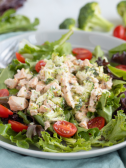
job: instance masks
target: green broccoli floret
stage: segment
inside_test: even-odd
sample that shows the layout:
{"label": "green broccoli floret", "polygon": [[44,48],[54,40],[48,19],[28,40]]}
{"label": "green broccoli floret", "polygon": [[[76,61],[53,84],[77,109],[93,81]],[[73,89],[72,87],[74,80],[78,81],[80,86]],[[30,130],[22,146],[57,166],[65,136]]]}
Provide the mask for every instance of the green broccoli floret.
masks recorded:
{"label": "green broccoli floret", "polygon": [[52,97],[52,102],[58,105],[59,107],[64,108],[65,101],[63,97],[54,97],[53,99]]}
{"label": "green broccoli floret", "polygon": [[56,111],[46,112],[43,114],[44,119],[43,117],[44,121],[54,122],[55,121],[64,120],[65,118],[64,111],[60,108],[58,107],[54,110]]}
{"label": "green broccoli floret", "polygon": [[92,31],[92,29],[100,28],[105,31],[110,31],[113,26],[113,24],[108,21],[101,16],[100,8],[98,3],[94,2],[89,2],[91,3],[88,3],[80,9],[80,11],[78,19],[79,28],[85,31]]}
{"label": "green broccoli floret", "polygon": [[122,17],[125,27],[126,25],[126,1],[122,1],[117,4],[117,8],[118,14]]}
{"label": "green broccoli floret", "polygon": [[66,19],[59,25],[59,29],[68,29],[79,30],[79,29],[75,27],[76,21],[72,18],[68,18]]}

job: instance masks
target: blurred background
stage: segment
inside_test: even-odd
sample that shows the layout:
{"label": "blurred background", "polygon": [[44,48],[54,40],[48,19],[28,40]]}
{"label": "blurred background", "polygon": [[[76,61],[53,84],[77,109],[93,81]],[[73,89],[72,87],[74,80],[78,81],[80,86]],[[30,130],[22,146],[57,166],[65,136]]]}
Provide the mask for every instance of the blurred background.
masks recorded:
{"label": "blurred background", "polygon": [[[69,17],[71,17],[77,20],[79,13],[80,8],[89,2],[92,2],[92,0],[91,1],[87,0],[28,0],[23,4],[25,5],[16,12],[19,14],[23,14],[27,16],[32,20],[36,17],[37,17],[40,19],[40,23],[37,29],[46,30],[58,29],[60,23],[65,19]],[[98,0],[95,2],[98,2],[100,6],[102,15],[104,17],[111,22],[115,24],[115,26],[119,24],[122,24],[122,22],[121,18],[117,12],[116,8],[117,4],[121,1],[117,0]]]}
{"label": "blurred background", "polygon": [[[38,18],[40,22],[38,26],[37,27],[38,30],[55,30],[59,28],[59,25],[64,19],[69,18],[74,18],[77,22],[77,20],[79,13],[80,8],[84,6],[87,3],[93,1],[85,0],[0,0],[0,9],[1,15],[6,9],[10,8],[14,8],[17,9],[16,15],[17,14],[24,15],[26,16],[33,22],[36,17]],[[114,24],[114,26],[112,30],[106,33],[108,34],[112,34],[114,27],[117,25],[123,24],[123,22],[121,18],[117,12],[116,5],[121,1],[117,0],[97,0],[98,3],[100,7],[102,16],[109,21]]]}

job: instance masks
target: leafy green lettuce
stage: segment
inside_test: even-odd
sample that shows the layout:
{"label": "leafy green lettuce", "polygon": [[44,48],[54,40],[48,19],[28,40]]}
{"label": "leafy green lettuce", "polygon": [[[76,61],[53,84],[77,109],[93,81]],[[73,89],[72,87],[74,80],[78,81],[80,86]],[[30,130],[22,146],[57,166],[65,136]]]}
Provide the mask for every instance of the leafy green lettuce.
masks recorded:
{"label": "leafy green lettuce", "polygon": [[[104,117],[107,123],[111,121],[113,112],[119,107],[120,107],[120,100],[123,96],[124,99],[125,95],[123,94],[121,94],[121,95],[117,97],[116,93],[116,89],[118,94],[119,92],[117,91],[119,91],[116,87],[114,91],[115,92],[108,93],[110,92],[107,92],[103,93],[100,99],[99,100],[96,108],[98,115]],[[118,87],[122,92],[123,85],[119,86],[120,85],[115,86]],[[120,88],[121,86],[121,90]]]}
{"label": "leafy green lettuce", "polygon": [[[53,134],[53,137],[51,137],[49,133],[45,131],[41,132],[42,134],[42,139],[41,137],[38,143],[39,145],[44,151],[49,152],[53,152],[57,153],[62,152],[76,152],[82,150],[89,150],[91,149],[91,145],[90,141],[87,141],[86,143],[85,139],[81,138],[76,139],[70,138],[66,138],[58,137],[56,133]],[[66,144],[64,144],[63,143],[64,139],[65,141],[64,143],[66,142]]]}
{"label": "leafy green lettuce", "polygon": [[37,18],[36,17],[34,21],[32,24],[28,17],[21,15],[16,15],[16,10],[12,9],[9,10],[8,10],[1,16],[0,17],[0,34],[11,32],[20,31],[36,30],[35,28],[39,23],[39,19]]}
{"label": "leafy green lettuce", "polygon": [[6,88],[6,85],[4,83],[5,80],[9,78],[12,78],[14,75],[14,71],[8,69],[10,68],[6,67],[5,70],[4,68],[0,74],[0,89]]}
{"label": "leafy green lettuce", "polygon": [[126,52],[126,43],[124,43],[118,46],[113,48],[114,49],[109,50],[109,58],[110,60],[112,56],[117,53],[122,54],[125,50]]}
{"label": "leafy green lettuce", "polygon": [[1,123],[0,124],[0,136],[1,134],[4,138],[8,139],[13,143],[14,143],[19,147],[25,148],[29,148],[29,144],[26,140],[27,136],[26,138],[26,131],[25,130],[21,132],[17,133],[11,129],[11,125],[9,124],[5,124],[5,125]]}
{"label": "leafy green lettuce", "polygon": [[99,136],[92,140],[92,146],[102,146],[102,147],[106,146],[110,146],[121,142],[125,140],[126,136],[126,116],[123,112],[122,110],[121,110],[117,112],[117,117],[116,115],[114,120],[113,118],[106,126],[102,128],[100,132],[100,136]]}
{"label": "leafy green lettuce", "polygon": [[60,39],[54,42],[51,42],[51,43],[47,41],[42,45],[41,46],[37,46],[30,44],[27,40],[23,40],[20,44],[19,47],[19,51],[25,58],[30,59],[38,60],[43,58],[43,59],[47,57],[49,59],[50,56],[50,59],[53,52],[58,52],[61,57],[64,53],[65,54],[71,53],[71,44],[67,42],[66,44],[66,42],[73,33],[73,32],[71,29],[70,31],[63,35],[62,36]]}
{"label": "leafy green lettuce", "polygon": [[13,78],[14,74],[16,73],[17,69],[21,69],[23,68],[27,69],[28,68],[34,72],[35,74],[36,72],[34,69],[37,62],[42,59],[50,59],[52,55],[53,52],[59,52],[59,55],[71,53],[71,44],[66,42],[73,33],[73,32],[71,29],[70,31],[63,35],[62,36],[59,40],[56,41],[51,43],[49,42],[45,42],[45,45],[41,46],[36,46],[31,44],[27,41],[25,39],[22,43],[24,44],[20,44],[20,52],[25,58],[25,63],[22,63],[20,62],[16,59],[14,59],[10,65],[6,68],[4,69],[0,69],[0,89],[6,88],[6,86],[4,83],[5,80],[9,78]]}
{"label": "leafy green lettuce", "polygon": [[114,67],[110,65],[108,65],[108,67],[112,74],[113,74],[119,78],[123,78],[123,80],[126,80],[126,71],[124,71],[120,69]]}
{"label": "leafy green lettuce", "polygon": [[89,61],[92,63],[96,62],[97,59],[98,61],[98,57],[104,58],[104,53],[99,45],[97,46],[96,46],[92,54],[93,54],[93,56],[91,60]]}
{"label": "leafy green lettuce", "polygon": [[90,141],[86,142],[83,138],[76,139],[68,138],[63,139],[62,137],[58,137],[57,133],[54,133],[52,138],[48,132],[44,131],[41,131],[41,133],[42,139],[41,137],[39,138],[36,136],[35,136],[31,139],[32,138],[27,138],[26,133],[26,131],[24,130],[21,132],[17,133],[12,130],[10,124],[5,124],[0,123],[0,135],[1,135],[5,138],[10,140],[13,144],[14,142],[18,147],[25,148],[29,148],[29,145],[32,144],[44,151],[49,152],[56,152],[54,153],[61,152],[74,152],[82,150],[89,150],[91,149],[91,145]]}
{"label": "leafy green lettuce", "polygon": [[13,61],[13,65],[10,67],[14,66],[12,67],[16,66],[16,69],[21,69],[22,67],[26,67],[28,66],[33,71],[36,64],[39,60],[47,59],[51,59],[52,55],[54,52],[58,53],[59,56],[66,55],[71,53],[72,48],[70,43],[66,42],[73,33],[73,32],[71,29],[70,31],[63,35],[62,36],[60,39],[54,42],[51,42],[51,43],[47,41],[42,45],[41,46],[37,46],[33,45],[26,40],[24,40],[20,43],[19,48],[19,53],[22,54],[25,59],[25,64],[20,63],[16,61]]}

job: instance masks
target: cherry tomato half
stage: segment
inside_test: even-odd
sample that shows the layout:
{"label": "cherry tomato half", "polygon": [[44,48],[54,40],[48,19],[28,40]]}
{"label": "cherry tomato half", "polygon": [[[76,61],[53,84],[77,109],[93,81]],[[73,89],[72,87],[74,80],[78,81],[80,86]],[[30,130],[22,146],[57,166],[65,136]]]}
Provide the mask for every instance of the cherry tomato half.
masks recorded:
{"label": "cherry tomato half", "polygon": [[74,48],[72,51],[72,52],[76,57],[77,59],[86,60],[84,59],[89,59],[89,61],[92,57],[92,53],[88,50],[83,48]]}
{"label": "cherry tomato half", "polygon": [[117,66],[115,67],[122,70],[125,71],[126,71],[126,65],[119,65]]}
{"label": "cherry tomato half", "polygon": [[83,60],[88,59],[89,61],[92,57],[92,53],[89,53],[85,54],[80,54],[76,55],[76,58],[79,59]]}
{"label": "cherry tomato half", "polygon": [[24,131],[23,130],[23,129],[27,130],[28,126],[25,125],[19,122],[11,120],[9,120],[8,123],[11,124],[11,128],[16,132]]}
{"label": "cherry tomato half", "polygon": [[10,96],[9,95],[9,91],[6,89],[0,89],[0,97]]}
{"label": "cherry tomato half", "polygon": [[94,118],[89,121],[88,122],[88,128],[90,129],[91,128],[95,128],[96,127],[100,130],[104,127],[105,123],[105,119],[102,117],[96,117]]}
{"label": "cherry tomato half", "polygon": [[76,132],[77,130],[76,126],[72,123],[65,121],[57,121],[53,126],[54,129],[57,133],[58,134],[64,137],[69,137],[73,136]]}
{"label": "cherry tomato half", "polygon": [[125,40],[126,42],[126,34],[123,38],[123,40]]}
{"label": "cherry tomato half", "polygon": [[41,69],[41,66],[45,66],[46,64],[47,63],[42,60],[41,60],[36,64],[35,69],[38,73]]}
{"label": "cherry tomato half", "polygon": [[20,54],[16,52],[16,57],[18,60],[19,61],[22,63],[25,63],[25,58]]}
{"label": "cherry tomato half", "polygon": [[0,117],[4,118],[8,118],[9,115],[13,115],[13,112],[8,109],[2,105],[0,105]]}
{"label": "cherry tomato half", "polygon": [[117,28],[116,26],[113,32],[113,36],[118,38],[123,39],[125,35],[125,29],[122,25],[118,25]]}

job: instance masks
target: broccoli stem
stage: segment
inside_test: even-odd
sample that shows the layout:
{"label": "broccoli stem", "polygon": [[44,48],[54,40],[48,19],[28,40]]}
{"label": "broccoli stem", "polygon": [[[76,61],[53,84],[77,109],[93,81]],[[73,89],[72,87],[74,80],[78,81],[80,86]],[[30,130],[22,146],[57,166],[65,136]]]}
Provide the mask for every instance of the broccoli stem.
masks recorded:
{"label": "broccoli stem", "polygon": [[126,10],[123,15],[123,18],[124,26],[126,26]]}
{"label": "broccoli stem", "polygon": [[102,15],[96,14],[95,14],[92,20],[92,24],[96,24],[96,25],[101,27],[102,28],[107,31],[110,31],[113,26],[113,24],[112,24],[101,16]]}

